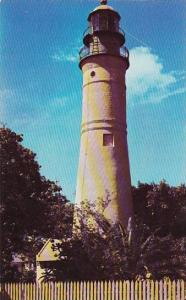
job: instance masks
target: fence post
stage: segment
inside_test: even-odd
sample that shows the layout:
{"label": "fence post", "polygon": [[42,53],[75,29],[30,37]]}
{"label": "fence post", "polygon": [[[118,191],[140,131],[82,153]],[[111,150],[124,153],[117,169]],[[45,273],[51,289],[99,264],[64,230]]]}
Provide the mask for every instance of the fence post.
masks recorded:
{"label": "fence post", "polygon": [[186,295],[184,295],[185,293],[184,286],[184,282],[185,281],[181,280],[181,300],[184,300]]}
{"label": "fence post", "polygon": [[112,281],[112,286],[111,284],[112,287],[112,289],[111,296],[112,294],[111,299],[114,300],[115,290],[115,283],[116,282]]}
{"label": "fence post", "polygon": [[167,282],[168,289],[168,293],[167,297],[168,295],[168,300],[171,300],[171,293],[172,287],[172,283],[169,279]]}
{"label": "fence post", "polygon": [[130,300],[130,281],[127,280],[126,283],[126,297],[127,295],[126,299],[129,300]]}
{"label": "fence post", "polygon": [[[101,300],[105,300],[104,297],[104,284],[102,280],[101,283],[100,290],[101,288],[100,296]],[[86,299],[88,300],[88,298]]]}
{"label": "fence post", "polygon": [[[91,300],[95,299],[93,297],[94,290],[93,281],[91,281],[90,284],[90,300]],[[78,299],[78,298],[77,297],[77,299]]]}
{"label": "fence post", "polygon": [[145,300],[146,300],[146,281],[144,280],[142,284],[142,299]]}
{"label": "fence post", "polygon": [[150,280],[150,299],[153,300],[154,300],[154,281],[152,280]]}
{"label": "fence post", "polygon": [[142,283],[140,280],[138,283],[138,299],[141,300],[142,300]]}
{"label": "fence post", "polygon": [[134,299],[137,300],[138,300],[138,291],[139,293],[138,288],[138,281],[137,279],[134,283]]}
{"label": "fence post", "polygon": [[176,300],[176,283],[174,280],[172,283],[172,300]]}
{"label": "fence post", "polygon": [[176,286],[176,300],[180,300],[180,282],[178,279]]}
{"label": "fence post", "polygon": [[108,291],[107,289],[108,300],[111,300],[111,281],[109,281],[108,284]]}

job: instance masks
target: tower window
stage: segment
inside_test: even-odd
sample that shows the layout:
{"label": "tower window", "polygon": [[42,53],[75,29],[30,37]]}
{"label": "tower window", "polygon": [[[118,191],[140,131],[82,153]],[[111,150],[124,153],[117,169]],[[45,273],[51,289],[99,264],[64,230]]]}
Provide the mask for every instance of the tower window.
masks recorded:
{"label": "tower window", "polygon": [[93,71],[90,73],[91,77],[94,77],[95,75],[95,71]]}
{"label": "tower window", "polygon": [[103,146],[114,146],[114,139],[113,134],[103,134]]}

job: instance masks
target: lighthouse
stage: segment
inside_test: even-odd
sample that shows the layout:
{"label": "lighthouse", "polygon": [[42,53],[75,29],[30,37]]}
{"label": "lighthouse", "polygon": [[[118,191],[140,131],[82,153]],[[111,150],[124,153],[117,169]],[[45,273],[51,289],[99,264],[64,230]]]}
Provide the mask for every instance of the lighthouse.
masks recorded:
{"label": "lighthouse", "polygon": [[99,6],[94,9],[88,16],[88,27],[83,36],[83,41],[84,45],[80,51],[80,57],[79,66],[82,71],[83,77],[82,117],[79,164],[77,178],[76,197],[75,202],[79,207],[83,201],[88,201],[98,207],[101,201],[110,198],[109,203],[105,210],[104,215],[107,219],[113,223],[119,222],[126,227],[132,215],[131,183],[128,152],[127,137],[126,110],[126,89],[125,76],[126,72],[129,67],[129,53],[125,45],[125,35],[120,26],[120,14],[108,5],[106,0],[101,0]]}

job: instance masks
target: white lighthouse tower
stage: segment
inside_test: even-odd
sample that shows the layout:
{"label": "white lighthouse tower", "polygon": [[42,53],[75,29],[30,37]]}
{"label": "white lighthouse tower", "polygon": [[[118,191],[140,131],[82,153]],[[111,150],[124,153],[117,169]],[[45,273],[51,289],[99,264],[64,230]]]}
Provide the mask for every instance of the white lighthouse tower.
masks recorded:
{"label": "white lighthouse tower", "polygon": [[119,28],[120,15],[112,7],[108,6],[106,0],[101,0],[99,6],[94,9],[88,16],[89,27],[84,34],[83,40],[84,46],[80,51],[80,61],[79,65],[83,74],[82,120],[79,164],[77,177],[76,200],[76,204],[81,205],[81,202],[85,200],[95,204],[109,196],[111,201],[105,211],[105,215],[112,223],[119,222],[125,226],[127,226],[128,221],[132,214],[131,183],[128,152],[127,137],[126,110],[126,93],[125,74],[129,66],[129,53],[126,47],[124,47],[125,39],[124,32]]}

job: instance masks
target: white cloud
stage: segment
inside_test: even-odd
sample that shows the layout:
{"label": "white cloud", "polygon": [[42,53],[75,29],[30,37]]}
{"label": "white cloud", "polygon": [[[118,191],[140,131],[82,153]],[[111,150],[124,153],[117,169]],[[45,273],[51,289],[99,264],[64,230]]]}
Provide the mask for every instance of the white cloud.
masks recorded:
{"label": "white cloud", "polygon": [[63,61],[72,62],[77,62],[78,58],[78,55],[77,54],[69,53],[61,51],[60,51],[56,53],[51,56],[53,60],[54,60],[58,62],[65,62]]}
{"label": "white cloud", "polygon": [[82,46],[82,37],[77,37],[75,41],[73,41],[69,47],[57,48],[56,50],[51,56],[52,59],[57,62],[65,62],[77,63],[79,59],[79,51]]}
{"label": "white cloud", "polygon": [[[77,46],[71,45],[71,47],[62,49],[57,49],[56,52],[52,55],[51,56],[52,59],[57,62],[65,62],[77,63],[77,62],[79,58],[78,54],[79,52],[80,46],[79,47]],[[76,45],[80,45],[80,40],[81,39],[77,39],[77,41]]]}
{"label": "white cloud", "polygon": [[184,72],[173,71],[169,72],[165,72],[163,64],[158,56],[151,51],[148,47],[135,47],[130,52],[130,67],[127,72],[126,79],[129,102],[133,104],[138,103],[158,103],[172,95],[181,94],[186,92],[186,87],[178,87],[177,83],[184,79]]}

